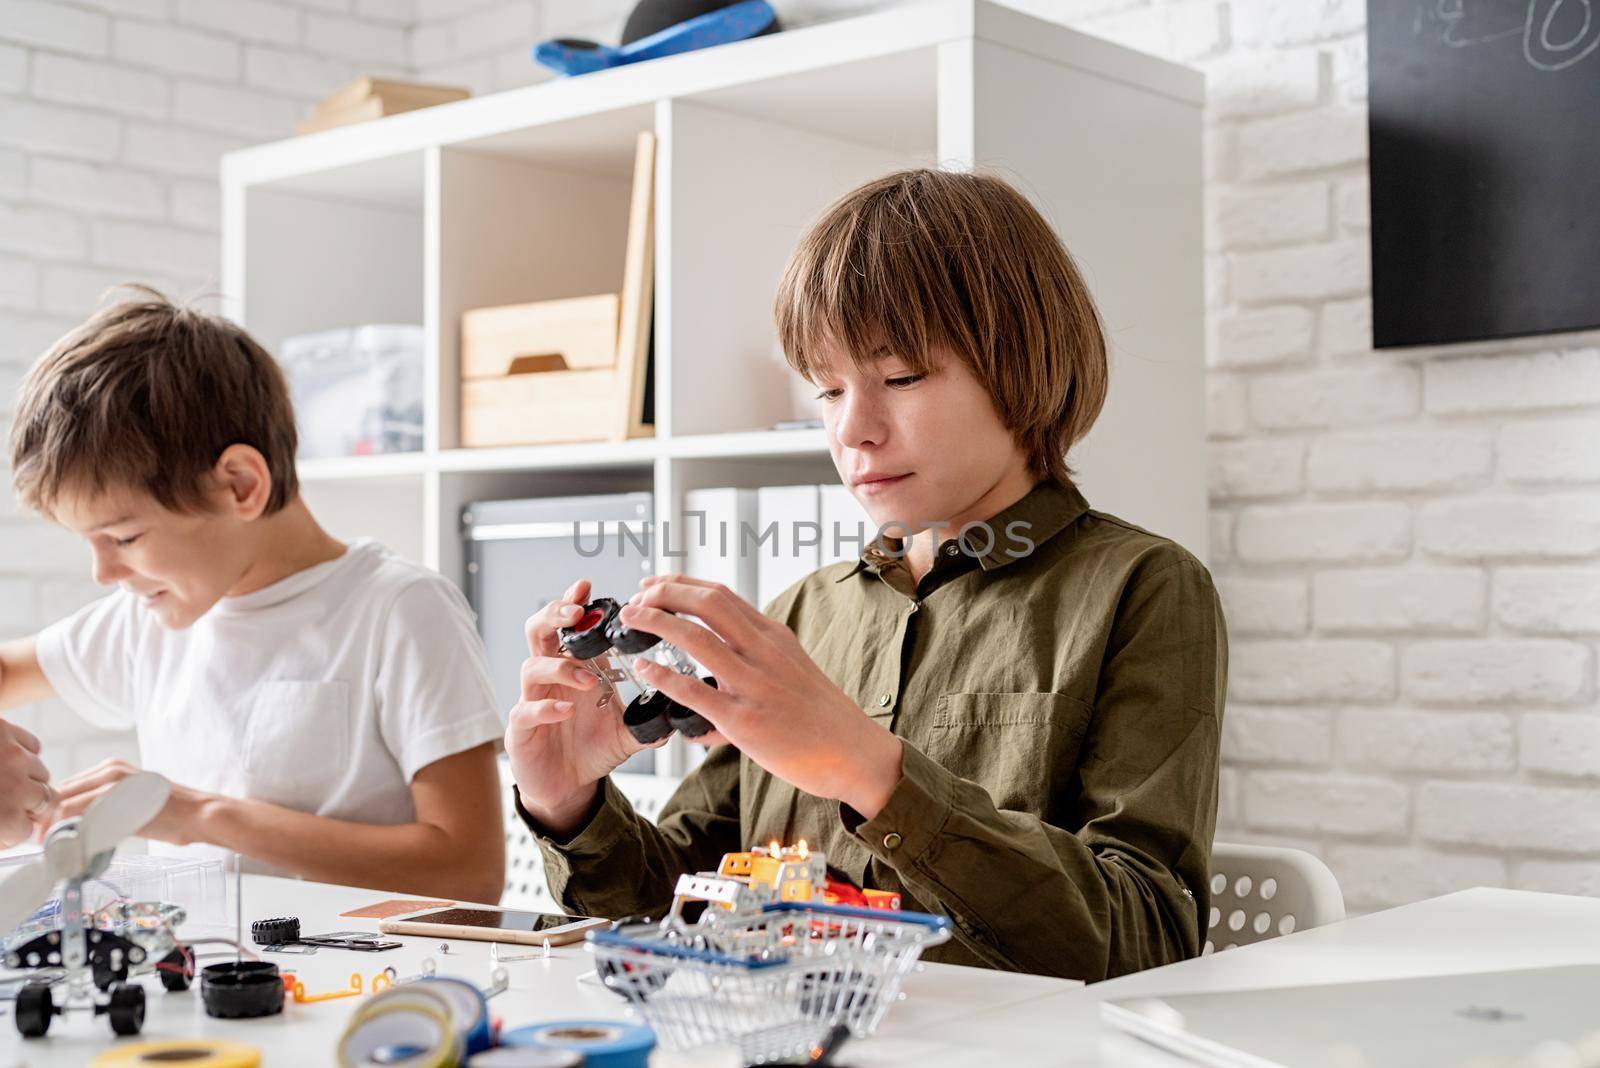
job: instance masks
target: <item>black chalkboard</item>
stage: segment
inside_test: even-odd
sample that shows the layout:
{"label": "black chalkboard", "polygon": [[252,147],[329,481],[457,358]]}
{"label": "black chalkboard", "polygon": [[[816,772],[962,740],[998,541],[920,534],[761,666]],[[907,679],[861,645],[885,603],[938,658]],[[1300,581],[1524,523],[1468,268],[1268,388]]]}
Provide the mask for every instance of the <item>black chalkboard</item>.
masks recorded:
{"label": "black chalkboard", "polygon": [[1368,19],[1374,345],[1379,347],[1493,338],[1600,327],[1600,0],[1368,0]]}

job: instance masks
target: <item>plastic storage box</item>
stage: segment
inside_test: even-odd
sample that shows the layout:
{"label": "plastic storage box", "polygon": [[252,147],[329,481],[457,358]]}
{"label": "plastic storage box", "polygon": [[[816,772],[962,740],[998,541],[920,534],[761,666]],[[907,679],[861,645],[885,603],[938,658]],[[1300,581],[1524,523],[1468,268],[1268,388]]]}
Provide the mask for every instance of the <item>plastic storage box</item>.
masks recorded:
{"label": "plastic storage box", "polygon": [[[463,508],[462,527],[467,563],[467,592],[484,642],[497,704],[508,711],[520,697],[520,667],[529,654],[523,626],[530,613],[561,594],[577,579],[590,579],[593,597],[610,596],[626,599],[638,589],[640,579],[653,571],[652,493],[631,493],[471,502]],[[636,753],[621,769],[646,774],[654,770],[655,749]],[[624,683],[625,700],[634,694]]]}
{"label": "plastic storage box", "polygon": [[423,327],[411,325],[368,325],[290,337],[280,345],[279,360],[289,378],[298,420],[301,458],[334,457],[417,451],[423,447]]}
{"label": "plastic storage box", "polygon": [[[231,897],[231,861],[223,858],[196,859],[121,852],[113,858],[105,875],[84,885],[84,908],[94,912],[119,900],[133,902],[163,902],[182,906],[187,916],[182,928],[185,933],[196,928],[225,929],[231,934],[235,921]],[[9,874],[14,868],[37,861],[37,854],[24,854],[0,859],[0,878]],[[50,915],[60,907],[59,888],[35,913],[35,917]],[[8,931],[2,941],[10,942],[13,933]]]}

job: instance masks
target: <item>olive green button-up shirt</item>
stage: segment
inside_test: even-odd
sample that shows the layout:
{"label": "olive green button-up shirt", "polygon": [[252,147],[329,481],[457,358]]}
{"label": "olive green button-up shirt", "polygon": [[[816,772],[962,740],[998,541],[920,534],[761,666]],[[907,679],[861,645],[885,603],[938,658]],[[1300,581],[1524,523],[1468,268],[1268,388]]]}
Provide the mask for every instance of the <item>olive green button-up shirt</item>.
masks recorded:
{"label": "olive green button-up shirt", "polygon": [[974,531],[941,544],[932,568],[916,582],[888,542],[869,548],[860,561],[822,568],[783,593],[766,611],[789,625],[830,679],[904,743],[903,777],[884,808],[870,821],[836,802],[803,794],[725,745],[686,778],[652,825],[606,780],[590,819],[569,841],[555,841],[524,813],[544,852],[550,887],[566,908],[588,915],[617,916],[665,909],[679,872],[715,869],[722,854],[772,840],[805,839],[861,886],[900,892],[905,909],[943,913],[955,936],[926,959],[1094,980],[1196,956],[1204,941],[1226,669],[1226,638],[1219,602],[1205,566],[1176,544],[1089,508],[1077,491],[1046,482],[988,523],[993,537]]}

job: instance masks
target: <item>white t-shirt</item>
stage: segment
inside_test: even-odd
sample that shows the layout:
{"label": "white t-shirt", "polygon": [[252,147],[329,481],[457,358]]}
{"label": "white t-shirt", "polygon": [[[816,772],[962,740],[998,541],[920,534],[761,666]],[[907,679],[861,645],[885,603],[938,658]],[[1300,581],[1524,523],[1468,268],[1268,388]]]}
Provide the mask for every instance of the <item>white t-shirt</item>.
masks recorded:
{"label": "white t-shirt", "polygon": [[[142,766],[182,784],[225,796],[261,800],[328,817],[378,824],[400,824],[416,818],[409,784],[420,768],[503,735],[504,726],[491,691],[483,648],[464,596],[447,580],[364,539],[351,544],[343,555],[245,595],[224,598],[187,630],[164,629],[136,597],[120,590],[40,632],[37,645],[39,663],[47,679],[67,704],[92,724],[107,729],[137,728]],[[215,846],[176,847],[151,842],[154,853],[224,856]],[[259,862],[246,870],[275,871]]]}

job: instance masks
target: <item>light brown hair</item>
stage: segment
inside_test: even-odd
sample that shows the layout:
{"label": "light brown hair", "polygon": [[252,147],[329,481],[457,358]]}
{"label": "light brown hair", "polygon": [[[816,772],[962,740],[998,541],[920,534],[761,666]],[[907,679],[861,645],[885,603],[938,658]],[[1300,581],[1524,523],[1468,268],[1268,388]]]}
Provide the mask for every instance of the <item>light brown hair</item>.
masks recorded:
{"label": "light brown hair", "polygon": [[299,492],[295,467],[297,437],[290,395],[282,371],[268,353],[240,327],[223,318],[176,304],[146,286],[127,286],[137,298],[106,306],[64,337],[33,365],[22,384],[10,437],[13,490],[25,505],[48,516],[63,492],[99,492],[113,486],[145,491],[170,511],[195,511],[204,507],[207,476],[223,451],[234,443],[252,446],[264,456],[273,481],[266,514],[283,509]]}
{"label": "light brown hair", "polygon": [[1024,196],[1000,178],[981,174],[915,169],[894,173],[865,184],[833,204],[800,242],[780,282],[775,307],[778,334],[790,366],[814,382],[830,346],[842,348],[862,368],[883,348],[920,373],[931,370],[933,348],[947,349],[966,364],[987,389],[1001,417],[1027,455],[1035,476],[1071,485],[1066,451],[1089,431],[1104,405],[1108,384],[1106,344],[1098,311],[1075,263],[1051,227]]}

